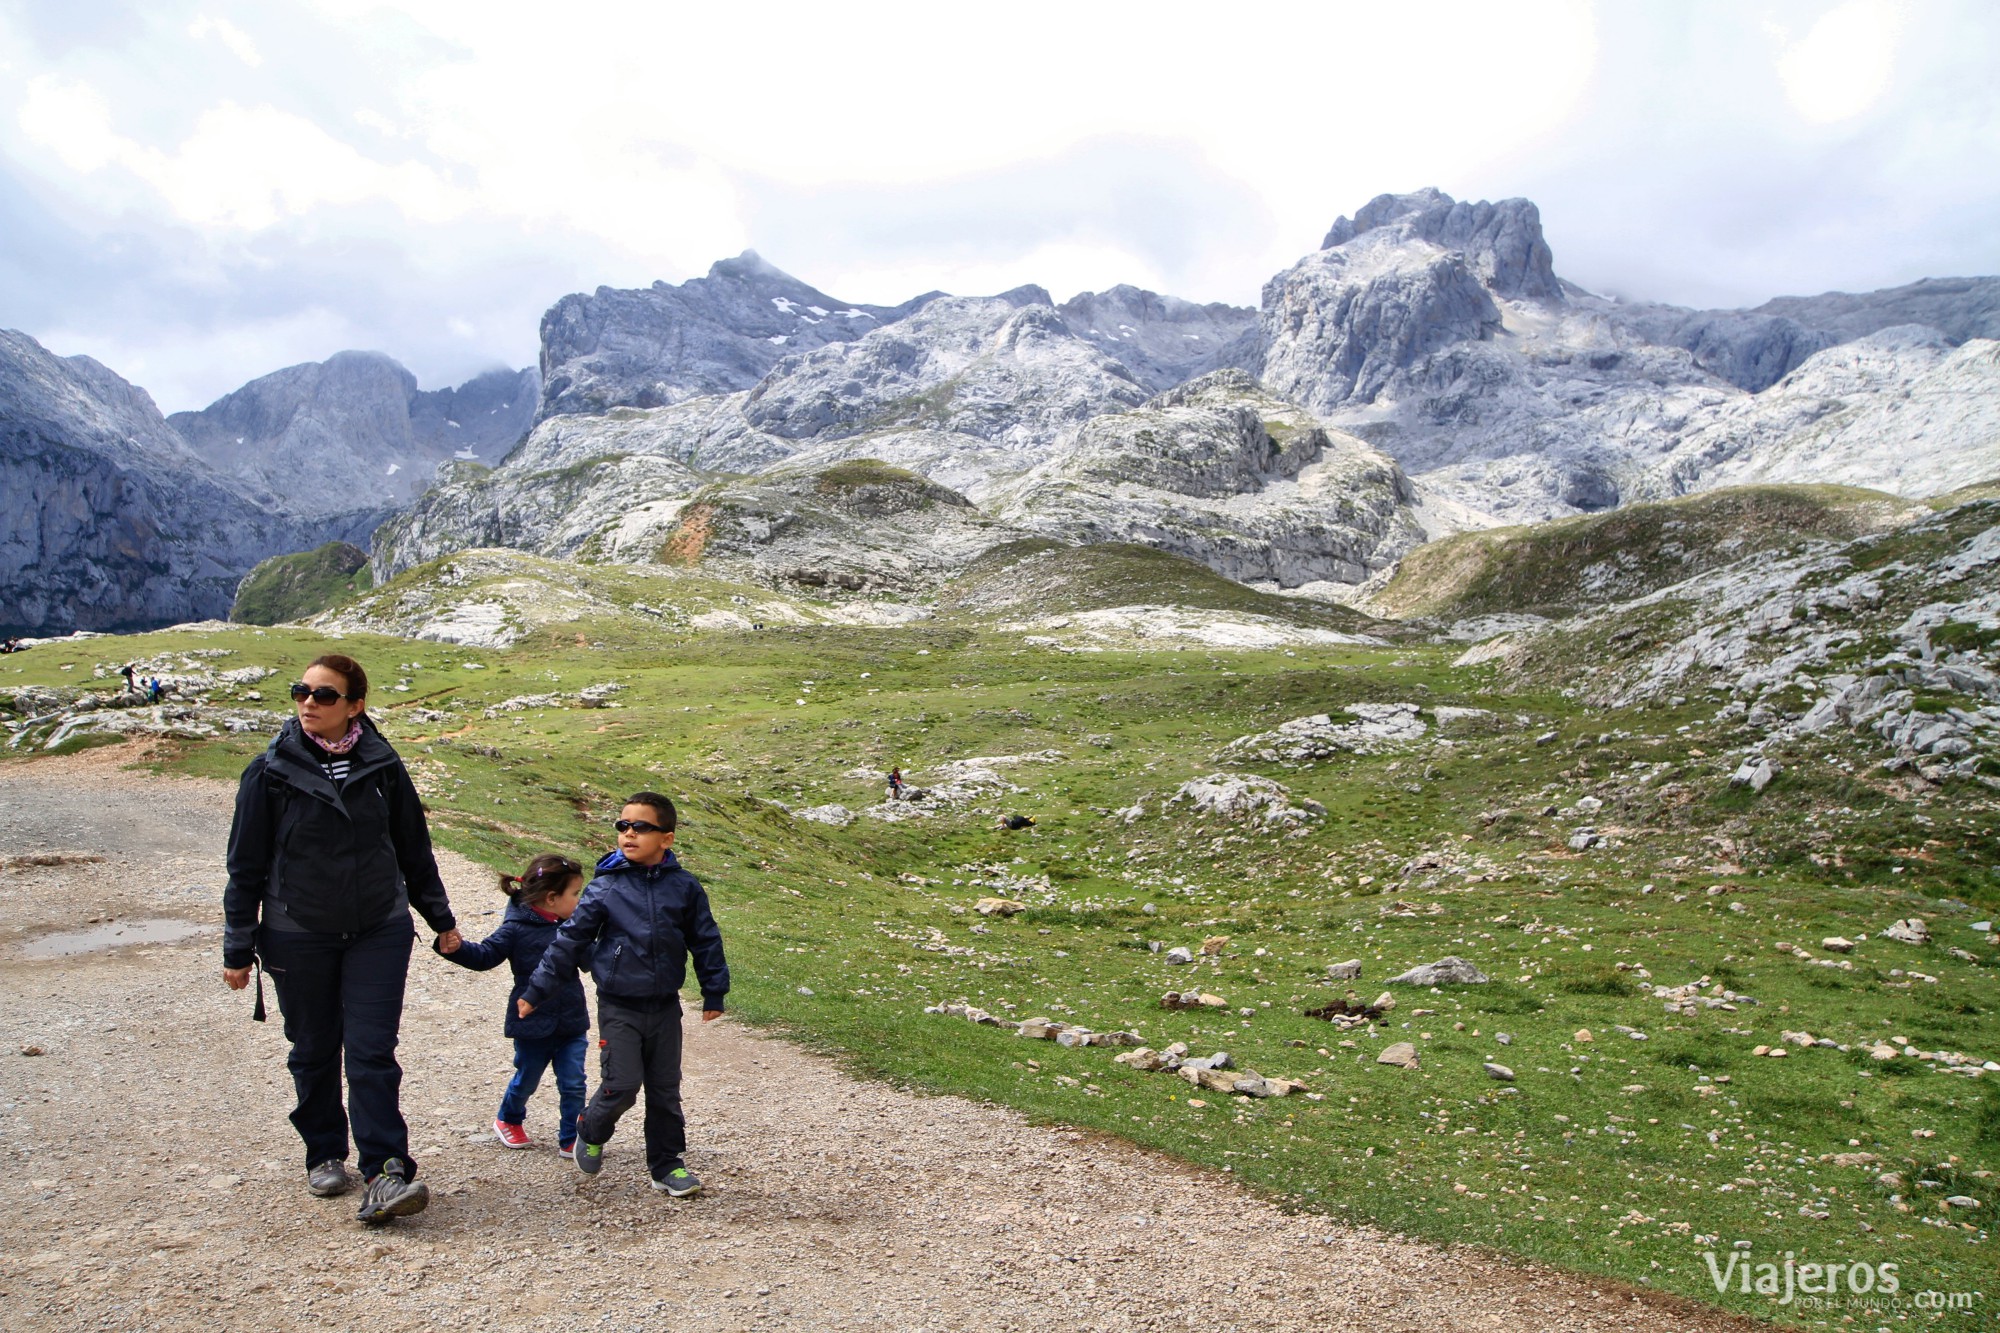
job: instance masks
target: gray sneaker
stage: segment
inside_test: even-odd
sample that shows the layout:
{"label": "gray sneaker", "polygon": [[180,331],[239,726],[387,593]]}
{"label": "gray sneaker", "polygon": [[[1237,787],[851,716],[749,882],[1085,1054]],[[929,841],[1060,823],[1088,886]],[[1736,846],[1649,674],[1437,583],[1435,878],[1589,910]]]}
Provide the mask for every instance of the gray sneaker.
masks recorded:
{"label": "gray sneaker", "polygon": [[413,1215],[426,1209],[429,1198],[427,1185],[408,1179],[408,1168],[401,1159],[391,1158],[385,1161],[381,1172],[367,1182],[362,1204],[357,1216],[362,1222],[372,1225],[380,1225],[394,1218]]}
{"label": "gray sneaker", "polygon": [[348,1192],[353,1186],[353,1179],[343,1162],[331,1158],[310,1167],[307,1173],[307,1187],[310,1193],[319,1197],[334,1197]]}
{"label": "gray sneaker", "polygon": [[699,1177],[683,1164],[678,1164],[667,1172],[664,1177],[654,1178],[651,1182],[652,1188],[675,1198],[690,1197],[700,1192],[703,1187]]}
{"label": "gray sneaker", "polygon": [[575,1162],[579,1170],[586,1174],[594,1175],[602,1169],[605,1144],[589,1144],[579,1135],[573,1145]]}

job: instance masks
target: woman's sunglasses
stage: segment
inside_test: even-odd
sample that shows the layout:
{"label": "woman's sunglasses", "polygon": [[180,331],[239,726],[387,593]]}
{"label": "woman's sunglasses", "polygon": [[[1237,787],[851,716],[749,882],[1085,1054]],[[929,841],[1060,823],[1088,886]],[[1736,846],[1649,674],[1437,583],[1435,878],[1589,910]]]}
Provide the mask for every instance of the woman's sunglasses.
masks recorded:
{"label": "woman's sunglasses", "polygon": [[305,702],[308,698],[323,706],[329,706],[338,701],[349,699],[352,697],[328,686],[311,687],[301,682],[293,684],[290,688],[290,695],[296,702]]}
{"label": "woman's sunglasses", "polygon": [[669,831],[662,827],[649,821],[620,819],[613,822],[613,827],[618,833],[634,832],[643,834]]}

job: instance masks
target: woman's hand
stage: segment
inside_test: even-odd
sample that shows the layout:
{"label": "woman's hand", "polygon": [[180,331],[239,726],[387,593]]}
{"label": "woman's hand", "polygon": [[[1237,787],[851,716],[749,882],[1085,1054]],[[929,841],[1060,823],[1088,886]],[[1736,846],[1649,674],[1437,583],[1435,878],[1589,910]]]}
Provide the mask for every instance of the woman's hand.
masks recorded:
{"label": "woman's hand", "polygon": [[247,966],[240,968],[231,968],[224,966],[223,971],[223,977],[228,987],[233,990],[241,990],[248,986],[251,978],[251,968]]}
{"label": "woman's hand", "polygon": [[459,930],[455,927],[441,933],[437,938],[436,947],[440,953],[449,954],[458,950],[462,943],[462,936]]}
{"label": "woman's hand", "polygon": [[534,1012],[535,1007],[528,1002],[523,998],[516,1000],[517,1015],[521,1018],[525,1018]]}
{"label": "woman's hand", "polygon": [[722,1016],[723,1010],[704,1010],[702,1013],[702,1020],[704,1023],[713,1021]]}

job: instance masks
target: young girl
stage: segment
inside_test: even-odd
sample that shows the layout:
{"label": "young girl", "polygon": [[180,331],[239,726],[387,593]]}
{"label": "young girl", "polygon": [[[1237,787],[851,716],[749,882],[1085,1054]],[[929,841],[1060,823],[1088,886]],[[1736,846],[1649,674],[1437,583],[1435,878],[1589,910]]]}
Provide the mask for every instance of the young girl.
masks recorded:
{"label": "young girl", "polygon": [[564,921],[576,910],[585,882],[580,864],[555,853],[537,856],[520,877],[501,875],[500,888],[512,899],[500,928],[482,942],[464,941],[455,952],[440,955],[472,970],[488,970],[508,960],[515,980],[507,1001],[506,1035],[515,1040],[515,1073],[504,1093],[495,1119],[495,1134],[510,1149],[526,1149],[532,1144],[522,1125],[528,1098],[536,1091],[545,1070],[553,1063],[560,1098],[559,1153],[572,1159],[578,1123],[586,1104],[585,1062],[590,1021],[581,980],[574,978],[527,1017],[517,1013],[515,1003]]}

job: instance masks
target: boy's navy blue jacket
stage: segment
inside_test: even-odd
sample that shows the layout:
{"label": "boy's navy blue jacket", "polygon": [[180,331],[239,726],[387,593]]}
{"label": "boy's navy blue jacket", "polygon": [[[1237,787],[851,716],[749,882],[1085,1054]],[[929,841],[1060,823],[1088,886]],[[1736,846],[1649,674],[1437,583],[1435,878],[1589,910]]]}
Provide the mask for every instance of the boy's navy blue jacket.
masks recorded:
{"label": "boy's navy blue jacket", "polygon": [[[685,979],[687,958],[692,956],[705,1010],[721,1010],[730,982],[721,936],[702,886],[668,851],[660,864],[650,867],[630,863],[616,850],[597,863],[596,874],[572,916],[563,925],[521,995],[536,1009],[562,985],[573,984],[580,961],[589,961],[600,999],[647,1008],[676,998]],[[594,959],[586,952],[594,941]]]}
{"label": "boy's navy blue jacket", "polygon": [[[508,906],[501,927],[482,941],[464,940],[456,952],[439,954],[448,961],[473,970],[490,970],[505,961],[511,964],[514,982],[507,1001],[505,1035],[520,1040],[546,1040],[570,1038],[586,1034],[591,1024],[582,983],[573,976],[555,990],[545,1005],[537,1002],[533,1013],[522,1019],[514,1004],[557,936],[560,923],[515,900]],[[591,964],[587,949],[580,961],[586,969]]]}

